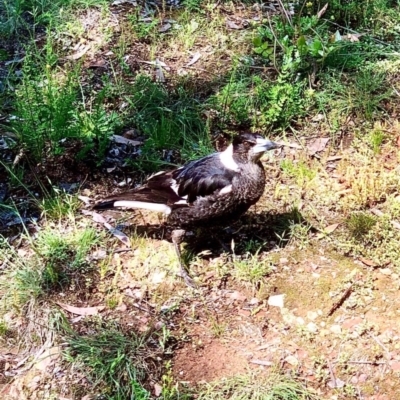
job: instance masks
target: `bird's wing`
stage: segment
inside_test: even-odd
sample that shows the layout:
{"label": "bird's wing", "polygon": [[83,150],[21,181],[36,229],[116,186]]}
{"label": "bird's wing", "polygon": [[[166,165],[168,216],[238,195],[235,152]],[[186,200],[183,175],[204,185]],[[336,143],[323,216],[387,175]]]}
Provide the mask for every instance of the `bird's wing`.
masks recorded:
{"label": "bird's wing", "polygon": [[162,171],[150,177],[144,186],[134,189],[106,198],[99,202],[93,207],[96,209],[105,209],[116,206],[139,208],[146,208],[155,211],[159,211],[169,213],[173,207],[184,207],[189,205],[194,202],[197,198],[220,193],[220,194],[229,193],[232,187],[232,181],[234,177],[238,172],[228,168],[222,163],[218,153],[216,153],[196,161],[192,161],[180,168],[166,172]]}
{"label": "bird's wing", "polygon": [[188,204],[193,203],[198,197],[202,197],[214,194],[217,192],[224,193],[228,193],[231,188],[233,178],[237,175],[237,171],[225,167],[221,161],[218,152],[209,156],[196,161],[191,162],[179,169],[173,171],[172,178],[176,183],[172,187],[180,197],[186,197]]}

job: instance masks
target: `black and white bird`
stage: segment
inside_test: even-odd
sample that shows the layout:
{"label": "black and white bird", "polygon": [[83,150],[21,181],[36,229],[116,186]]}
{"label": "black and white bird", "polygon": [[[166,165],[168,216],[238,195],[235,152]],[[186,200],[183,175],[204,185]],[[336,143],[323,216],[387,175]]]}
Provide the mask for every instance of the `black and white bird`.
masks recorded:
{"label": "black and white bird", "polygon": [[166,214],[166,223],[173,228],[172,239],[180,264],[181,274],[188,285],[193,286],[193,282],[185,269],[182,262],[180,246],[187,230],[198,227],[225,226],[235,221],[260,199],[264,191],[266,178],[264,169],[260,161],[261,156],[267,151],[281,146],[257,134],[245,133],[235,137],[232,143],[222,152],[215,153],[188,163],[181,167],[171,171],[162,171],[151,176],[143,186],[107,198],[95,204],[94,209],[124,208],[143,209]]}

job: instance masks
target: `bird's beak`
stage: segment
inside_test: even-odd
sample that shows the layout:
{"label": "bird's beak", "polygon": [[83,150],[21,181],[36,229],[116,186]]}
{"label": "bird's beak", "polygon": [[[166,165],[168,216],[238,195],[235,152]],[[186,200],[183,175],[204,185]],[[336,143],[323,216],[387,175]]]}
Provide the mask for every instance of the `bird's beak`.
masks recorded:
{"label": "bird's beak", "polygon": [[283,147],[282,146],[282,145],[271,141],[267,139],[265,139],[257,138],[256,143],[256,144],[253,148],[253,152],[256,153],[264,152],[267,151],[279,148]]}

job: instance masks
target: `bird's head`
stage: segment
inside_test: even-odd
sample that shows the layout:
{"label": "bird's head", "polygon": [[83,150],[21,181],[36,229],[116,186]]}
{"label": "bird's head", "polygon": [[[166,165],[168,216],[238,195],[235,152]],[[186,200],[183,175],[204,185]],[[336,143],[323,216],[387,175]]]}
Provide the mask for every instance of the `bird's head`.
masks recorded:
{"label": "bird's head", "polygon": [[271,150],[281,147],[281,145],[264,138],[258,134],[248,133],[244,133],[239,135],[234,138],[232,143],[233,147],[233,156],[241,161],[248,162],[258,162],[262,156],[265,152]]}

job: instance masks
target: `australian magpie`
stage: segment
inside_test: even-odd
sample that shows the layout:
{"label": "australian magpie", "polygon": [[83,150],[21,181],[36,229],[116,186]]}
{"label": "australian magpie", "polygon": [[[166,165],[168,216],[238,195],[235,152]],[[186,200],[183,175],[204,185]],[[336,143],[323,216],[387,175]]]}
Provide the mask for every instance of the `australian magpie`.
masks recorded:
{"label": "australian magpie", "polygon": [[265,185],[265,172],[260,160],[264,152],[281,146],[257,134],[245,133],[235,137],[232,143],[223,152],[215,153],[188,163],[181,167],[171,171],[162,171],[151,176],[143,186],[107,198],[95,204],[94,209],[105,209],[117,207],[145,209],[163,213],[167,216],[167,224],[173,228],[172,239],[180,264],[181,274],[188,285],[192,286],[193,282],[183,266],[180,249],[180,245],[188,229],[199,227],[209,227],[217,225],[226,225],[236,220],[261,198]]}

